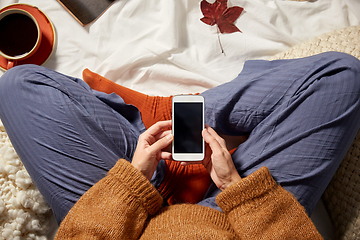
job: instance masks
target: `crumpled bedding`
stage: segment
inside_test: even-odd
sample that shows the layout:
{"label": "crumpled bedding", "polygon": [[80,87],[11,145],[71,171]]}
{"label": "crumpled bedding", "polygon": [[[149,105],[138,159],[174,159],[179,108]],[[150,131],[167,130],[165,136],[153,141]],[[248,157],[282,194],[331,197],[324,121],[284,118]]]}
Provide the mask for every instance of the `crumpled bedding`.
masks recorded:
{"label": "crumpled bedding", "polygon": [[[56,29],[56,44],[53,53],[44,66],[74,77],[81,77],[83,69],[87,68],[102,75],[115,82],[150,95],[165,95],[195,92],[200,92],[231,80],[237,76],[246,60],[255,59],[267,59],[294,46],[323,33],[350,26],[360,25],[360,2],[356,0],[311,1],[229,0],[228,6],[240,6],[245,9],[235,23],[242,33],[221,34],[218,36],[216,26],[210,26],[201,22],[200,0],[118,0],[99,18],[93,24],[83,27],[55,0],[0,0],[0,8],[13,3],[25,3],[37,6],[50,18]],[[29,239],[47,239],[49,230],[55,228],[46,222],[52,217],[46,214],[48,207],[34,185],[13,149],[2,124],[0,124],[0,181],[1,185],[0,200],[0,238],[18,239],[22,236]],[[225,53],[220,51],[219,37]]]}

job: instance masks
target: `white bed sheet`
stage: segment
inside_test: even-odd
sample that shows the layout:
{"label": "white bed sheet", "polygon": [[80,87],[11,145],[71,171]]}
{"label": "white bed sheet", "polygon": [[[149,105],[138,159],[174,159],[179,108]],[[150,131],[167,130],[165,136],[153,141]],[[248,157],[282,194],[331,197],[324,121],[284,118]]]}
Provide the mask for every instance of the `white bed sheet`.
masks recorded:
{"label": "white bed sheet", "polygon": [[242,33],[222,34],[220,38],[226,55],[222,54],[219,45],[216,27],[207,25],[201,22],[200,0],[118,0],[92,25],[83,28],[56,0],[1,0],[0,7],[19,2],[35,5],[45,12],[54,24],[57,35],[57,43],[54,53],[44,66],[75,77],[80,77],[83,69],[88,68],[118,83],[145,93],[155,95],[164,95],[202,91],[233,79],[241,71],[244,61],[251,59],[264,59],[324,32],[359,24],[360,2],[355,0],[323,0],[308,2],[256,0],[251,1],[241,0],[229,0],[228,6],[242,6],[245,10],[235,23]]}
{"label": "white bed sheet", "polygon": [[[99,19],[89,26],[83,27],[55,0],[0,0],[0,8],[13,3],[25,3],[37,6],[50,18],[56,29],[56,45],[53,53],[44,66],[72,76],[81,78],[83,69],[88,68],[106,77],[115,82],[147,94],[156,95],[166,95],[182,93],[200,92],[231,80],[241,71],[245,61],[252,59],[266,59],[293,46],[325,32],[360,24],[360,0],[323,0],[303,2],[292,1],[248,0],[229,0],[228,6],[240,6],[245,9],[235,24],[243,33],[221,34],[220,38],[226,54],[221,53],[216,29],[201,22],[200,0],[117,0]],[[0,212],[26,208],[18,197],[20,192],[29,191],[19,188],[10,176],[17,176],[17,171],[23,172],[23,167],[18,161],[16,153],[8,154],[13,151],[0,121],[1,138],[0,145],[0,177],[5,176],[6,181],[0,181],[8,184],[13,196],[9,196],[9,191],[0,193]],[[48,230],[46,225],[39,231],[35,229],[27,232],[41,235]],[[2,218],[0,229],[2,235],[5,223]],[[0,71],[0,76],[4,73]]]}

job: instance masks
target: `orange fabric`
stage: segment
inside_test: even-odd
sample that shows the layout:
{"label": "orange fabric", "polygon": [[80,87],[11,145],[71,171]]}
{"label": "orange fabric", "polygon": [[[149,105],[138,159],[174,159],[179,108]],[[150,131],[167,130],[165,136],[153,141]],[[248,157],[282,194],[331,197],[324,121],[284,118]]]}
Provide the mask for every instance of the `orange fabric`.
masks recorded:
{"label": "orange fabric", "polygon": [[126,104],[131,104],[138,108],[141,114],[142,119],[145,126],[147,128],[159,121],[166,120],[171,120],[172,96],[168,97],[153,96],[149,96],[125,87],[117,84],[95,73],[90,71],[88,68],[83,71],[83,79],[92,89],[110,94],[111,93],[115,93],[123,98]]}
{"label": "orange fabric", "polygon": [[[163,197],[167,200],[169,204],[182,203],[196,203],[202,200],[211,182],[210,176],[203,165],[190,165],[185,167],[180,165],[180,162],[168,160],[166,160],[166,172],[164,180],[158,189]],[[111,93],[115,93],[123,98],[126,104],[130,104],[133,105],[139,109],[145,127],[148,128],[156,122],[171,119],[172,103],[172,96],[167,97],[155,96],[149,96],[117,84],[87,69],[83,70],[83,79],[92,89],[110,94]]]}
{"label": "orange fabric", "polygon": [[180,162],[168,160],[166,160],[166,168],[167,166],[166,174],[162,183],[158,189],[163,197],[167,200],[169,205],[180,203],[197,203],[203,199],[212,181],[209,174],[205,168],[202,164],[191,165],[187,166],[181,166]]}

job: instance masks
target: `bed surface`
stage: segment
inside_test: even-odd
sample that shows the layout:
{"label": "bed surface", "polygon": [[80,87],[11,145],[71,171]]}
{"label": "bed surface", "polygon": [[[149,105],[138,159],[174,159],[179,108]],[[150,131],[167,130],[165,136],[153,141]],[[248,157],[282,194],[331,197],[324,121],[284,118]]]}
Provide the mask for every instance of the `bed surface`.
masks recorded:
{"label": "bed surface", "polygon": [[10,0],[1,0],[0,7],[19,2],[34,5],[46,13],[56,27],[57,43],[54,53],[44,66],[75,77],[80,77],[83,69],[88,68],[116,82],[145,93],[166,95],[178,93],[199,92],[231,80],[241,71],[244,61],[251,59],[264,59],[322,33],[351,25],[359,25],[360,3],[355,0],[314,1],[308,2],[255,0],[251,1],[237,0],[230,0],[228,6],[242,6],[244,11],[235,23],[243,33],[222,34],[220,38],[226,55],[222,54],[219,45],[216,27],[209,26],[200,21],[202,14],[199,6],[200,0],[179,0],[175,1],[163,0],[150,1],[138,0],[118,0],[92,25],[83,28],[56,0],[26,0],[22,1]]}
{"label": "bed surface", "polygon": [[[93,24],[83,27],[55,0],[0,0],[0,8],[13,3],[25,3],[37,6],[49,17],[56,29],[56,43],[53,53],[44,66],[68,75],[81,78],[83,69],[87,68],[115,82],[150,95],[166,95],[182,93],[200,92],[231,80],[237,76],[246,60],[257,59],[267,59],[296,45],[326,32],[360,24],[360,2],[356,0],[307,1],[229,0],[228,6],[242,6],[244,11],[235,23],[242,33],[221,34],[220,38],[225,54],[221,53],[216,27],[209,26],[201,22],[200,0],[118,0],[97,20]],[[0,121],[0,184],[2,185],[0,197],[0,236],[16,236],[16,228],[20,228],[20,234],[24,236],[41,236],[45,238],[54,227],[44,223],[50,221],[43,214],[47,209],[13,149],[4,128]],[[31,224],[26,227],[18,221],[28,213],[29,219],[38,221],[41,225]],[[30,195],[32,202],[25,204]],[[0,69],[0,76],[4,73]]]}

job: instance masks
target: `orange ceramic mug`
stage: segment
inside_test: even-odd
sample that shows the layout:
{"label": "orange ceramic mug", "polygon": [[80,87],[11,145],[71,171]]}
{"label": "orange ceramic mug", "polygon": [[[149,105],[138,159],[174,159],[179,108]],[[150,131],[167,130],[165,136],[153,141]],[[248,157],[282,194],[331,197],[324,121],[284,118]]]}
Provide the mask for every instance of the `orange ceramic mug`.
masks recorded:
{"label": "orange ceramic mug", "polygon": [[7,59],[7,70],[17,65],[17,62],[28,58],[34,54],[40,46],[42,33],[41,33],[40,28],[35,18],[28,12],[24,10],[20,9],[10,9],[0,13],[0,31],[1,35],[0,40],[0,55],[6,59]]}

